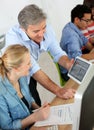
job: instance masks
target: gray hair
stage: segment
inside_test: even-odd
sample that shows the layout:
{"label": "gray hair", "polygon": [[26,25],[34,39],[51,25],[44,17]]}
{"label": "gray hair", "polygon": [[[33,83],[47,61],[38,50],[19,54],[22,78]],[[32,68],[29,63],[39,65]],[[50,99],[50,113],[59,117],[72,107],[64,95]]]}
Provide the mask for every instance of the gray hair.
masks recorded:
{"label": "gray hair", "polygon": [[19,12],[18,17],[18,21],[21,27],[25,29],[29,28],[28,27],[28,25],[35,25],[41,22],[47,18],[46,14],[42,11],[43,10],[36,5],[32,4],[27,6],[26,6]]}

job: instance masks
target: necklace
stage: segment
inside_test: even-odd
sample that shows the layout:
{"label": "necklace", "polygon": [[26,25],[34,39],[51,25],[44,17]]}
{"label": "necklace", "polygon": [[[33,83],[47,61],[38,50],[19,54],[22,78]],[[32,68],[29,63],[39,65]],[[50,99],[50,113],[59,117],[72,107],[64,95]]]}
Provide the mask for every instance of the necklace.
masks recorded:
{"label": "necklace", "polygon": [[12,82],[11,83],[16,91],[18,96],[21,98],[23,97],[20,87],[18,80],[15,84]]}

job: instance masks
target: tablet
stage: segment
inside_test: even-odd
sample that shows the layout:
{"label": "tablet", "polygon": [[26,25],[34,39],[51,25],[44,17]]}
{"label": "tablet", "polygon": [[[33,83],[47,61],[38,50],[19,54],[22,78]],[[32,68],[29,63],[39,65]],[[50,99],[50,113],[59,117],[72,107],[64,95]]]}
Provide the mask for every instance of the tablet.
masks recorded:
{"label": "tablet", "polygon": [[81,84],[83,80],[84,80],[90,69],[92,65],[92,63],[80,57],[77,57],[75,60],[75,61],[68,73],[68,76],[78,83],[79,84]]}

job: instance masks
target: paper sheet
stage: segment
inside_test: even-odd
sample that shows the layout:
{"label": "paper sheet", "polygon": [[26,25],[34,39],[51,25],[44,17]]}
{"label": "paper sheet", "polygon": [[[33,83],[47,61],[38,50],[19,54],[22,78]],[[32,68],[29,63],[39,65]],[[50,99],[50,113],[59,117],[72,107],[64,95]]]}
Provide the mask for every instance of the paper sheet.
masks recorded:
{"label": "paper sheet", "polygon": [[43,126],[56,125],[71,124],[73,123],[73,116],[74,106],[73,108],[74,104],[72,103],[70,104],[60,105],[56,106],[52,106],[50,110],[50,115],[48,119],[43,121],[40,121],[36,122],[34,126]]}

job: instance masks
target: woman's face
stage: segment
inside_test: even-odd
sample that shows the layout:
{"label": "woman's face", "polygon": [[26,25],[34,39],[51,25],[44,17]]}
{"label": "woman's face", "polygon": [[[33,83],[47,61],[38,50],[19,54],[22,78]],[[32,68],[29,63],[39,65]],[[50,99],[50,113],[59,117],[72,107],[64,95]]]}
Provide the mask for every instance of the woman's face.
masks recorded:
{"label": "woman's face", "polygon": [[29,73],[29,69],[30,71],[31,66],[30,53],[26,53],[24,56],[24,61],[23,62],[18,69],[21,76],[27,76]]}

